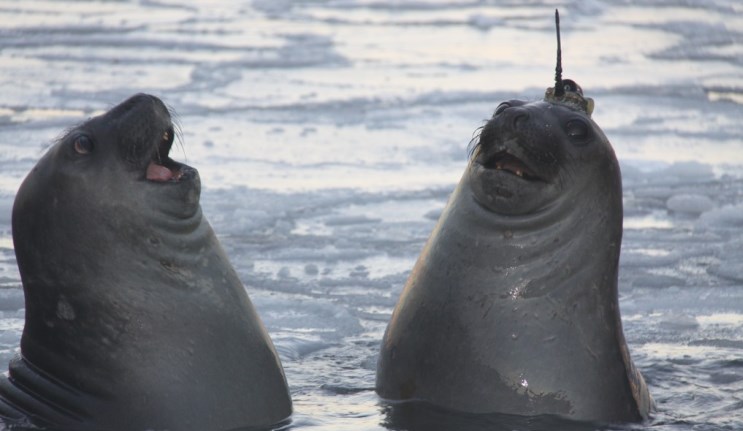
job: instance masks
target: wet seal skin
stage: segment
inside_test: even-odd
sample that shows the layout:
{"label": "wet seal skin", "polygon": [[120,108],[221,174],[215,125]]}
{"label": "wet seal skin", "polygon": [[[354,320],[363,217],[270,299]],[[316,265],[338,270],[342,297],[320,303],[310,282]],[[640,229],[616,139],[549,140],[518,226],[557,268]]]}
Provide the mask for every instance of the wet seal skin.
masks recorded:
{"label": "wet seal skin", "polygon": [[105,113],[69,130],[41,159],[22,184],[15,200],[12,223],[14,245],[24,290],[26,309],[20,356],[11,361],[8,375],[0,380],[0,414],[8,424],[30,424],[50,429],[79,430],[227,430],[265,428],[288,419],[292,408],[283,369],[271,341],[234,270],[199,207],[200,182],[197,170],[168,157],[175,135],[169,111],[159,98],[139,93]]}
{"label": "wet seal skin", "polygon": [[593,103],[572,80],[562,80],[559,53],[555,87],[548,89],[543,101],[528,102],[513,100],[501,103],[482,130],[467,167],[411,273],[384,335],[378,364],[376,390],[383,399],[395,401],[421,401],[459,412],[522,415],[553,415],[581,421],[620,422],[647,420],[653,404],[644,380],[632,362],[622,331],[617,294],[618,265],[622,234],[622,192],[620,171],[613,149],[600,128],[590,119]]}

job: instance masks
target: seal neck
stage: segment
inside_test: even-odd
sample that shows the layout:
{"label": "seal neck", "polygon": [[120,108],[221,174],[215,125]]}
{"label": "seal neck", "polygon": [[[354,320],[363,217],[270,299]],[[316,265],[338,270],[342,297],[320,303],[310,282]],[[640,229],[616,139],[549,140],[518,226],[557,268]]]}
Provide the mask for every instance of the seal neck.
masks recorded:
{"label": "seal neck", "polygon": [[[622,230],[621,193],[612,193],[603,182],[585,183],[583,189],[571,191],[541,210],[528,215],[510,216],[495,214],[478,203],[465,176],[455,191],[432,236],[438,236],[437,240],[452,243],[443,248],[455,250],[466,244],[468,249],[455,254],[466,255],[468,261],[461,263],[473,272],[480,272],[479,276],[467,275],[491,281],[490,288],[512,288],[517,278],[529,285],[521,294],[525,296],[535,296],[554,291],[579,288],[574,282],[577,273],[589,273],[579,278],[615,289]],[[502,292],[506,296],[512,293]]]}

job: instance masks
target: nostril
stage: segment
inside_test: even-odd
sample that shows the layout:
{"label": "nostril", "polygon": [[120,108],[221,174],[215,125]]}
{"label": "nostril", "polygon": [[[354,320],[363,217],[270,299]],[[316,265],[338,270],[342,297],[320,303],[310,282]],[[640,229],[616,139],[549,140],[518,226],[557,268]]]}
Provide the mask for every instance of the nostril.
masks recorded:
{"label": "nostril", "polygon": [[519,112],[513,116],[512,122],[514,127],[518,128],[522,127],[529,117],[528,113],[524,112]]}

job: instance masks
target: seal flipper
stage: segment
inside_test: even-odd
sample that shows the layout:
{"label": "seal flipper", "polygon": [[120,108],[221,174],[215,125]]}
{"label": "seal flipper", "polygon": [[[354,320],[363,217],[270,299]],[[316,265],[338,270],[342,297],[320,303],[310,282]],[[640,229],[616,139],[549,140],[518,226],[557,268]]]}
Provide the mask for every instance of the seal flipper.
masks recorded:
{"label": "seal flipper", "polygon": [[9,365],[9,372],[7,378],[0,379],[0,417],[12,423],[25,423],[27,417],[34,425],[43,426],[53,424],[57,426],[72,426],[79,427],[89,415],[74,406],[88,404],[91,400],[81,403],[85,395],[63,383],[45,374],[22,357],[13,358]]}

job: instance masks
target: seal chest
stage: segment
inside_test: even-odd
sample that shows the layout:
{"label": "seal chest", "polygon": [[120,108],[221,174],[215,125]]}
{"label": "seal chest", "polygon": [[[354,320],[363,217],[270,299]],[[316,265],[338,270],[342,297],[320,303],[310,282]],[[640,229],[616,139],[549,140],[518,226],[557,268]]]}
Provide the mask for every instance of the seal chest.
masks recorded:
{"label": "seal chest", "polygon": [[75,430],[227,430],[270,426],[286,419],[291,413],[291,403],[280,360],[243,286],[203,215],[199,204],[200,182],[197,170],[169,157],[175,134],[168,109],[157,97],[140,94],[70,130],[47,152],[24,181],[16,197],[13,212],[13,238],[26,301],[26,320],[21,342],[21,355],[10,363],[9,377],[0,379],[0,416],[10,423],[31,423],[37,426]]}
{"label": "seal chest", "polygon": [[614,152],[600,128],[589,118],[594,105],[576,84],[558,76],[555,88],[550,88],[543,101],[529,102],[514,100],[501,103],[482,130],[467,167],[413,269],[395,309],[382,342],[377,373],[376,391],[385,399],[425,401],[452,410],[476,413],[502,413],[522,415],[552,414],[580,420],[637,421],[648,417],[652,402],[644,382],[631,361],[622,330],[617,297],[618,264],[622,232],[622,195],[620,171]]}

